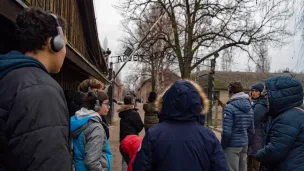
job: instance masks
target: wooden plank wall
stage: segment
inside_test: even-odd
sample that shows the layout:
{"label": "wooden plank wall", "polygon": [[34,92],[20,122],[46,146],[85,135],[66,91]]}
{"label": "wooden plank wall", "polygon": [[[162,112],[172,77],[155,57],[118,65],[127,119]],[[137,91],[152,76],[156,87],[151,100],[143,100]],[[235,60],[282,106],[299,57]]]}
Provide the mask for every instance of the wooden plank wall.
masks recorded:
{"label": "wooden plank wall", "polygon": [[42,9],[48,11],[50,11],[62,17],[66,20],[67,25],[66,28],[66,32],[67,38],[70,44],[79,52],[90,61],[92,61],[87,57],[89,56],[87,53],[85,40],[84,33],[82,26],[82,23],[79,11],[77,0],[30,0],[30,3],[31,7],[41,8]]}

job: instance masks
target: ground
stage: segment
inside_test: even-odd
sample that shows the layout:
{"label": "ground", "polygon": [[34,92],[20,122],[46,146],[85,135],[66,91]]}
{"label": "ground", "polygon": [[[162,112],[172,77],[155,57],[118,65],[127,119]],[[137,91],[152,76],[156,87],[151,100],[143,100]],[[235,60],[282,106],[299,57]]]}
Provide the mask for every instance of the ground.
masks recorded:
{"label": "ground", "polygon": [[[118,117],[118,113],[116,112],[119,107],[120,106],[115,106],[114,109],[115,112],[114,113],[113,121],[109,129],[110,129],[110,138],[109,142],[113,156],[113,160],[112,171],[121,171],[122,159],[121,155],[119,151],[119,122],[120,118]],[[142,109],[142,105],[140,102],[137,106],[139,110],[138,111],[143,120],[144,115],[144,111]],[[219,139],[220,137],[220,132],[216,131],[214,131],[214,132]],[[140,136],[144,137],[144,129],[140,134]]]}

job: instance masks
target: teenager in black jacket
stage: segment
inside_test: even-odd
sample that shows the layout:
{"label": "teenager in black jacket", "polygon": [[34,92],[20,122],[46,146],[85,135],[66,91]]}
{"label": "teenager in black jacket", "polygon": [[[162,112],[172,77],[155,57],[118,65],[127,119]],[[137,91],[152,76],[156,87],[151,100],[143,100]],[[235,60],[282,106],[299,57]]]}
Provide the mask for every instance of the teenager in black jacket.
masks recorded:
{"label": "teenager in black jacket", "polygon": [[139,114],[134,106],[134,99],[133,97],[128,95],[129,96],[124,97],[124,103],[118,111],[119,113],[119,117],[121,118],[120,123],[120,142],[128,135],[134,134],[135,135],[139,135],[139,131],[140,133],[144,126],[144,125]]}
{"label": "teenager in black jacket", "polygon": [[[118,111],[119,113],[119,117],[121,118],[120,123],[120,142],[128,135],[139,135],[139,131],[140,133],[144,126],[144,125],[139,114],[134,106],[135,102],[134,97],[130,95],[126,95],[128,96],[124,97],[124,103]],[[122,158],[122,171],[126,171],[128,166],[126,162]]]}
{"label": "teenager in black jacket", "polygon": [[66,53],[66,41],[64,20],[56,15],[37,9],[26,9],[17,16],[16,21],[16,37],[20,46],[20,51],[13,51],[5,55],[0,55],[0,159],[0,170],[31,171],[36,171],[40,170],[49,171],[71,171],[71,160],[69,152],[69,121],[68,110],[63,90],[55,80],[50,75],[50,73],[58,73],[62,66]]}

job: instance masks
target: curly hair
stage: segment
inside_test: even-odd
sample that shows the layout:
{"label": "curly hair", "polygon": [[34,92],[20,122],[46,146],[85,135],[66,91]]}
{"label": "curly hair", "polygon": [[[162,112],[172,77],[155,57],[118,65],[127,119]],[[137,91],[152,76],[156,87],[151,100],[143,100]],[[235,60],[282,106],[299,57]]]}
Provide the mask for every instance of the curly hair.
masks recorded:
{"label": "curly hair", "polygon": [[[31,9],[26,9],[19,13],[17,17],[16,16],[15,29],[15,35],[16,39],[19,44],[19,49],[22,53],[29,52],[34,52],[38,50],[41,50],[46,44],[48,38],[51,37],[58,35],[57,28],[57,23],[54,17],[49,14],[51,12],[47,12],[40,9],[34,8],[29,8]],[[65,21],[62,17],[58,16],[57,16],[59,24],[62,28],[65,33]]]}
{"label": "curly hair", "polygon": [[78,89],[78,91],[85,93],[89,91],[89,89],[88,89],[90,85],[91,90],[92,89],[104,89],[104,84],[100,81],[96,79],[87,79],[83,81],[79,84]]}

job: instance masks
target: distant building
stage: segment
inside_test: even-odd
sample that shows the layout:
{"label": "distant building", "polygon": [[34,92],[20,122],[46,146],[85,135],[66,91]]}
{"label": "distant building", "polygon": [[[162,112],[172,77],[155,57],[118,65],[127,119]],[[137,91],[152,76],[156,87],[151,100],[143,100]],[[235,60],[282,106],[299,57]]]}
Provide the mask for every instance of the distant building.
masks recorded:
{"label": "distant building", "polygon": [[[214,89],[218,94],[219,92],[220,100],[225,103],[229,100],[228,95],[228,87],[229,83],[234,82],[240,82],[243,86],[245,92],[249,92],[251,88],[251,86],[257,83],[262,83],[268,78],[275,76],[284,75],[288,75],[294,77],[298,79],[303,83],[304,83],[304,74],[300,74],[290,73],[286,71],[282,73],[269,73],[249,72],[234,72],[216,71],[215,74],[214,87],[215,85]],[[208,84],[208,76],[206,75],[207,76],[200,77],[198,81],[198,82],[201,86],[206,88]],[[208,73],[207,71],[203,71],[198,75],[203,75]]]}
{"label": "distant building", "polygon": [[[137,92],[137,98],[143,98],[143,99],[145,103],[148,99],[149,94],[152,90],[152,82],[150,77],[149,79],[145,80],[140,87]],[[177,80],[181,79],[178,75],[171,71],[168,70],[164,72],[164,88],[168,87],[169,86]],[[159,90],[159,92],[162,92],[164,90]],[[161,77],[158,78],[161,79]],[[161,80],[158,81],[161,82]]]}

